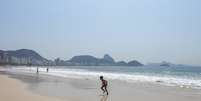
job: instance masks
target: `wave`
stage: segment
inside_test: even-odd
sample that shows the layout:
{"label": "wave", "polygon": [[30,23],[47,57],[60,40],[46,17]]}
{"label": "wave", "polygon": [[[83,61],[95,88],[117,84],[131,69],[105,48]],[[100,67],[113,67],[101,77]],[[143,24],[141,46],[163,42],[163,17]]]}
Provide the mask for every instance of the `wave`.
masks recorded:
{"label": "wave", "polygon": [[[196,78],[191,77],[187,78],[179,76],[178,77],[169,75],[161,75],[155,74],[150,75],[143,73],[129,73],[107,72],[91,71],[83,69],[71,69],[55,68],[51,68],[51,69],[47,74],[46,69],[47,68],[39,68],[40,73],[42,74],[56,76],[60,77],[73,78],[83,78],[92,79],[96,79],[101,75],[103,75],[105,78],[113,80],[119,80],[129,82],[148,82],[160,84],[170,86],[178,86],[184,88],[190,88],[201,89],[201,80]],[[11,72],[18,72],[35,73],[36,71],[36,67],[17,67],[13,67],[5,69],[6,68],[0,69],[6,71],[7,70]]]}

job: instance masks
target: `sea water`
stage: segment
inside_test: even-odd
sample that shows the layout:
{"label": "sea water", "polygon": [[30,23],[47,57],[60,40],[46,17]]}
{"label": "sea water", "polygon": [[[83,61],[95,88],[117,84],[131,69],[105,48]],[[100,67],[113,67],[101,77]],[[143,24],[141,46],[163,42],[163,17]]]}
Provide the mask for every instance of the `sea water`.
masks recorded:
{"label": "sea water", "polygon": [[[92,79],[96,78],[97,79],[102,74],[105,78],[115,80],[119,80],[132,83],[139,82],[144,82],[155,83],[168,86],[178,86],[184,88],[186,88],[201,89],[201,67],[185,66],[172,66],[168,67],[158,66],[148,66],[138,67],[118,66],[62,66],[40,67],[39,65],[39,73],[47,75],[70,78],[83,78]],[[35,73],[37,67],[17,66],[9,66],[9,68],[0,68],[0,70],[2,70],[12,72],[18,72]],[[49,68],[49,72],[46,72],[46,68]]]}

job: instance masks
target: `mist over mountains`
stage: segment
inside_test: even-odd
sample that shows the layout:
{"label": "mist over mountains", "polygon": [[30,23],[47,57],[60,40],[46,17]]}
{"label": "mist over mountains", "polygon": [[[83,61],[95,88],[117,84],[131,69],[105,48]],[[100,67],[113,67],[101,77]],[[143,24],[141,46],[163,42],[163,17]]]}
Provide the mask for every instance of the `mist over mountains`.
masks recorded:
{"label": "mist over mountains", "polygon": [[85,55],[75,56],[68,60],[62,60],[58,58],[53,61],[54,60],[49,60],[43,57],[38,53],[33,50],[25,49],[21,49],[17,50],[10,50],[8,51],[0,50],[0,65],[33,65],[50,66],[141,66],[145,65],[141,63],[136,60],[133,60],[129,62],[128,63],[124,61],[120,61],[116,62],[110,55],[106,54],[101,58],[93,57],[95,56]]}

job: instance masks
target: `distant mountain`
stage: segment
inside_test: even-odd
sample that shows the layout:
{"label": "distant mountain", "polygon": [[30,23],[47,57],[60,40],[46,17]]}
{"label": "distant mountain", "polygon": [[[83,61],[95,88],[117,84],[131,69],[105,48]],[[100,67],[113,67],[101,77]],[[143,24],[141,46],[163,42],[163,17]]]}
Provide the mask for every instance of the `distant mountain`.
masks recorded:
{"label": "distant mountain", "polygon": [[16,57],[19,58],[28,58],[40,60],[44,60],[46,58],[44,58],[34,51],[33,50],[23,49],[19,49],[21,50],[11,51],[6,51],[6,53],[10,56]]}
{"label": "distant mountain", "polygon": [[104,58],[97,58],[93,56],[88,55],[84,55],[76,56],[73,57],[69,60],[64,61],[59,58],[55,59],[54,61],[48,60],[40,55],[36,52],[32,50],[26,49],[19,49],[19,50],[12,51],[14,50],[8,51],[0,50],[0,65],[4,64],[15,65],[48,65],[65,66],[143,66],[143,64],[135,60],[127,63],[123,61],[115,62],[115,61],[110,55],[106,54],[102,57]]}
{"label": "distant mountain", "polygon": [[168,67],[171,65],[167,64],[162,64],[159,66],[163,66]]}
{"label": "distant mountain", "polygon": [[71,58],[71,59],[67,61],[68,63],[66,64],[71,65],[76,65],[83,66],[81,65],[86,66],[106,66],[113,65],[115,64],[114,59],[110,56],[106,54],[103,58],[97,58],[89,55],[85,55],[75,56]]}
{"label": "distant mountain", "polygon": [[106,54],[105,54],[103,58],[98,58],[88,55],[75,56],[66,62],[66,65],[70,65],[83,66],[142,66],[144,65],[139,62],[137,61],[132,61],[128,63],[124,62],[125,61],[115,62],[115,61],[110,55]]}
{"label": "distant mountain", "polygon": [[110,55],[106,54],[105,54],[103,58],[98,59],[98,63],[96,63],[100,66],[110,66],[115,65],[115,61]]}
{"label": "distant mountain", "polygon": [[115,65],[120,66],[127,66],[128,64],[124,61],[120,61],[115,63],[117,64]]}
{"label": "distant mountain", "polygon": [[79,56],[75,56],[71,59],[66,62],[68,62],[74,65],[81,65],[88,66],[97,65],[98,59],[92,56],[88,55],[83,55]]}
{"label": "distant mountain", "polygon": [[36,52],[32,50],[26,49],[19,49],[21,50],[9,51],[11,50],[7,51],[0,50],[0,63],[3,64],[9,64],[24,65],[48,65],[49,61],[41,56]]}
{"label": "distant mountain", "polygon": [[172,65],[174,64],[172,64],[164,61],[160,63],[160,66],[163,66],[168,67]]}
{"label": "distant mountain", "polygon": [[151,66],[164,66],[166,67],[173,66],[177,65],[169,62],[163,61],[159,63],[149,63],[146,65]]}
{"label": "distant mountain", "polygon": [[136,60],[134,60],[129,62],[128,61],[128,66],[142,66],[144,65]]}
{"label": "distant mountain", "polygon": [[105,54],[103,58],[103,60],[104,60],[110,63],[114,63],[115,61],[114,60],[110,55],[106,54]]}

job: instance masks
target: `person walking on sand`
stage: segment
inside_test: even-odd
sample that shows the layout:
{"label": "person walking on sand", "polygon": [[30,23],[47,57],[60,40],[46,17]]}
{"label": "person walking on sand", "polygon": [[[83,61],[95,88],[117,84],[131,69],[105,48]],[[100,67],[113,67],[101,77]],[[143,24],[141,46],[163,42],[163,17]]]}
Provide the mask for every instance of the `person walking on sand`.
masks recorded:
{"label": "person walking on sand", "polygon": [[107,88],[108,83],[104,78],[103,80],[103,76],[100,76],[100,79],[102,83],[101,90],[103,91],[103,95],[106,91],[107,95],[109,94]]}

